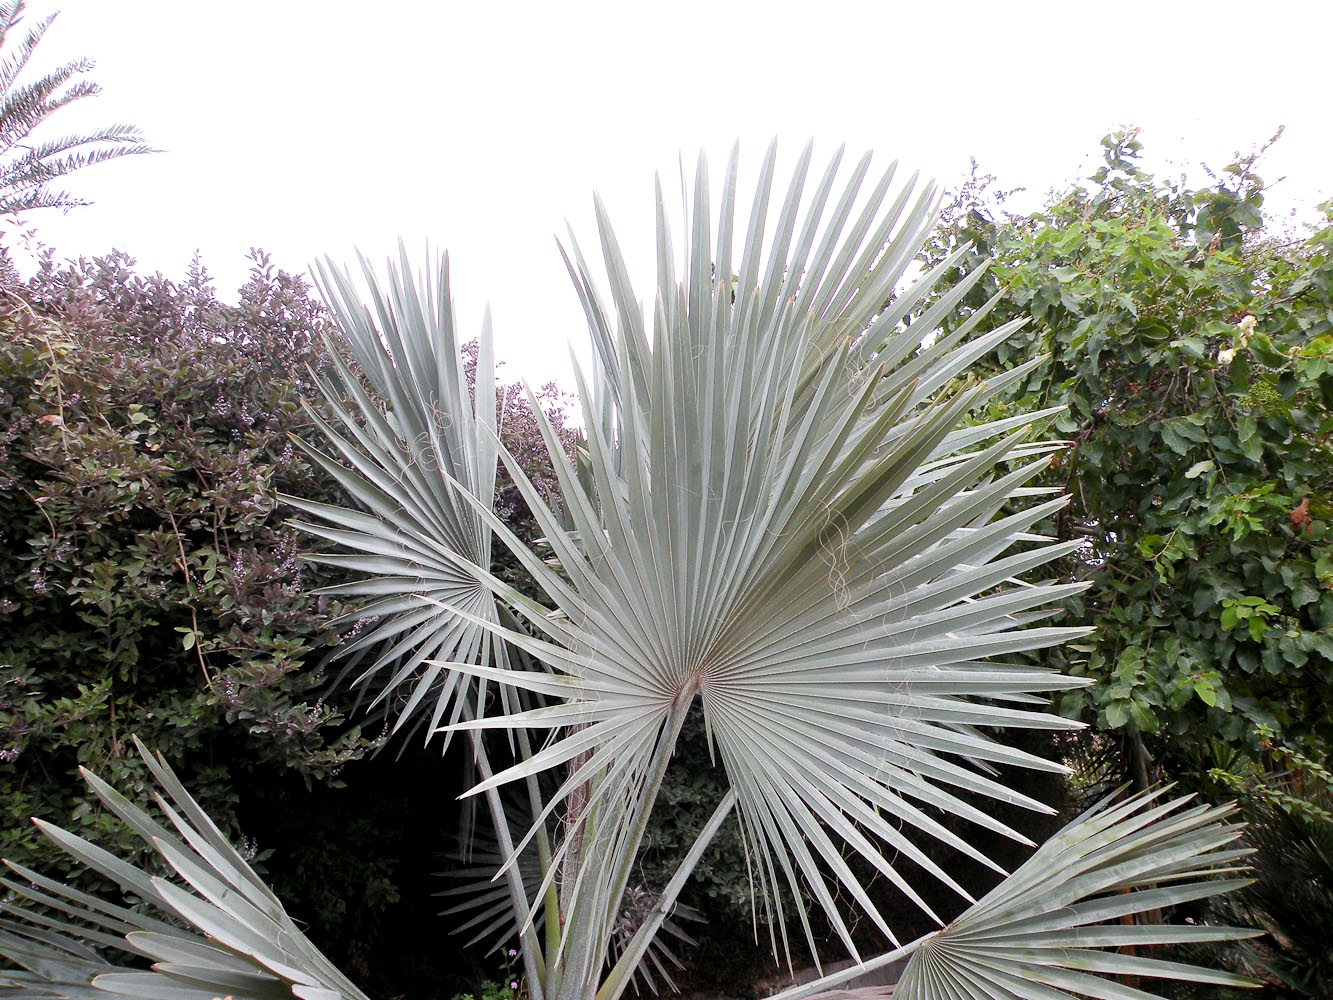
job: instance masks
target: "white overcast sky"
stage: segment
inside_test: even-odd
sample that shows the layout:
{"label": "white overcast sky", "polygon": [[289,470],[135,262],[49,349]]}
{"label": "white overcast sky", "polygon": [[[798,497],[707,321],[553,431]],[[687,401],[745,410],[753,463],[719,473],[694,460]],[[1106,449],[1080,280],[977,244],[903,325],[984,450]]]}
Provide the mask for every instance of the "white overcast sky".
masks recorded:
{"label": "white overcast sky", "polygon": [[146,269],[180,278],[196,248],[227,298],[245,277],[249,247],[265,248],[280,266],[300,272],[323,253],[349,261],[356,246],[382,259],[402,236],[420,256],[427,242],[451,253],[454,293],[468,334],[490,302],[506,371],[539,382],[553,375],[568,387],[567,342],[583,343],[584,323],[552,238],[571,224],[586,246],[594,243],[590,193],[601,192],[629,252],[645,262],[651,249],[653,175],[660,171],[674,205],[679,154],[705,149],[719,170],[735,140],[751,168],[775,135],[789,159],[813,136],[819,162],[843,142],[955,185],[974,156],[1005,185],[1029,187],[1032,200],[1091,171],[1101,135],[1116,126],[1141,125],[1149,165],[1163,173],[1225,163],[1287,126],[1260,174],[1286,178],[1270,202],[1307,209],[1333,195],[1329,60],[1333,7],[1327,0],[1251,2],[890,2],[591,2],[539,3],[300,0],[29,0],[29,19],[62,10],[39,51],[46,62],[91,55],[104,95],[61,114],[65,126],[132,121],[163,154],[104,165],[72,178],[68,188],[97,204],[65,214],[34,213],[29,220],[62,258],[125,249]]}

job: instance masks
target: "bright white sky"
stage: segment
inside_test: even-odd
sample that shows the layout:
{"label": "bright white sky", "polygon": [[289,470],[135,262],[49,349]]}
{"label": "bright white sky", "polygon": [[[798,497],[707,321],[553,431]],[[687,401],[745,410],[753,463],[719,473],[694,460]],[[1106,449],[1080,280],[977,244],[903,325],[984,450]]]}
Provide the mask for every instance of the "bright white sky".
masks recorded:
{"label": "bright white sky", "polygon": [[1149,166],[1164,174],[1226,164],[1287,125],[1260,174],[1286,178],[1269,203],[1306,211],[1333,194],[1326,44],[1333,30],[1333,3],[1190,2],[890,2],[582,2],[550,3],[303,0],[29,0],[29,19],[62,10],[39,51],[47,63],[91,55],[104,95],[61,114],[56,130],[114,121],[135,123],[163,154],[111,163],[74,176],[68,188],[97,204],[65,214],[35,212],[29,220],[62,258],[124,248],[146,269],[181,278],[196,248],[227,298],[243,280],[250,246],[265,248],[280,266],[300,272],[323,253],[350,262],[354,246],[382,259],[402,236],[420,253],[427,242],[451,252],[454,294],[469,335],[489,301],[507,373],[569,385],[567,343],[584,341],[584,322],[552,239],[570,223],[588,249],[595,244],[590,193],[600,191],[633,260],[651,254],[653,175],[661,171],[671,204],[678,204],[678,155],[705,149],[719,171],[735,139],[751,168],[775,134],[789,160],[812,135],[820,163],[844,140],[854,155],[868,148],[951,185],[962,179],[972,155],[1005,186],[1027,186],[1034,209],[1041,194],[1091,172],[1101,136],[1114,126],[1141,125]]}

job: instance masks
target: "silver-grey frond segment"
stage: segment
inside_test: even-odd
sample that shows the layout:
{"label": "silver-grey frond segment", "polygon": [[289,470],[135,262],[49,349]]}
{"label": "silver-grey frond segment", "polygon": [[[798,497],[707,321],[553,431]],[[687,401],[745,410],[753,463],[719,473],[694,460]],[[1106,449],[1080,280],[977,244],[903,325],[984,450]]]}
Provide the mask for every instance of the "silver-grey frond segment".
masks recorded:
{"label": "silver-grey frond segment", "polygon": [[[152,796],[168,827],[86,770],[83,775],[99,801],[159,854],[177,877],[170,880],[154,876],[119,859],[89,841],[50,824],[37,821],[42,832],[75,860],[120,886],[128,901],[115,904],[10,863],[15,878],[0,880],[8,897],[0,906],[6,917],[0,925],[0,955],[20,965],[22,973],[0,972],[0,986],[30,991],[2,996],[67,997],[74,1000],[114,994],[150,1000],[208,1000],[229,995],[234,1000],[366,1000],[364,994],[309,942],[270,890],[192,798],[165,762],[140,743],[139,748],[159,787]],[[98,952],[117,953],[127,959],[152,962],[150,970],[108,962]]]}

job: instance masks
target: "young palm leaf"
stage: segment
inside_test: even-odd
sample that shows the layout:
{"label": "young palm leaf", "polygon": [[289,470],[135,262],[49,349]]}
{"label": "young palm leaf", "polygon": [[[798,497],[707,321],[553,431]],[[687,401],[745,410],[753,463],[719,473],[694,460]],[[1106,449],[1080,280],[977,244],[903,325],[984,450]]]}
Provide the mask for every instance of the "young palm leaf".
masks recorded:
{"label": "young palm leaf", "polygon": [[[491,566],[491,509],[495,500],[498,438],[496,389],[489,316],[483,322],[472,380],[467,377],[453,316],[447,257],[439,261],[435,275],[415,279],[404,248],[397,267],[390,263],[383,283],[363,258],[362,269],[371,305],[365,306],[350,275],[330,264],[319,269],[319,286],[343,337],[329,346],[335,372],[321,383],[336,425],[312,414],[331,452],[300,442],[312,459],[340,483],[359,510],[286,497],[288,503],[317,520],[296,522],[298,527],[353,552],[312,557],[364,575],[329,591],[361,601],[353,615],[380,621],[343,650],[356,664],[367,651],[372,661],[355,680],[397,716],[395,730],[414,723],[430,734],[485,713],[488,685],[448,666],[452,662],[478,663],[506,670],[521,665],[495,634],[501,622],[512,621],[468,567]],[[534,933],[521,878],[513,871],[504,888],[527,941]],[[498,794],[486,798],[503,849],[513,851]],[[471,740],[472,759],[483,776],[490,774],[485,745],[476,733]],[[541,962],[535,947],[525,944],[525,967],[535,983]],[[508,688],[501,689],[501,705],[511,712],[521,706]],[[550,855],[543,833],[538,839],[539,858]],[[520,753],[529,752],[524,732],[514,742]]]}

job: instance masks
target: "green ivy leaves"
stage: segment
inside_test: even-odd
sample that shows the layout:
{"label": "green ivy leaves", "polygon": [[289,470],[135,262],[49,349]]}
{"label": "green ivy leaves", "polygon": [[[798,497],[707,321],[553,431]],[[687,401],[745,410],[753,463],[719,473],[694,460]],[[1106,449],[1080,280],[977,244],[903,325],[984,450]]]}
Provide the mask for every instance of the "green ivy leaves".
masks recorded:
{"label": "green ivy leaves", "polygon": [[1267,631],[1271,617],[1281,613],[1280,608],[1257,597],[1248,596],[1234,599],[1230,598],[1223,599],[1220,620],[1221,628],[1226,631],[1236,630],[1239,626],[1242,631],[1248,632],[1249,637],[1256,642],[1262,641]]}
{"label": "green ivy leaves", "polygon": [[1066,603],[1071,619],[1099,626],[1071,667],[1100,684],[1061,697],[1059,710],[1114,732],[1146,737],[1153,760],[1167,773],[1201,772],[1216,744],[1256,754],[1255,727],[1266,726],[1317,757],[1333,745],[1333,713],[1323,693],[1333,686],[1333,551],[1328,532],[1333,504],[1333,224],[1299,244],[1265,229],[1261,214],[1263,183],[1245,157],[1204,191],[1159,181],[1140,166],[1138,140],[1127,132],[1106,137],[1105,167],[1028,218],[1006,214],[975,184],[952,208],[931,260],[942,259],[955,234],[981,234],[996,256],[990,288],[1012,290],[988,321],[998,324],[1027,312],[1034,322],[990,359],[997,370],[1044,351],[1052,360],[1006,398],[1011,409],[1064,403],[1069,413],[1058,425],[1074,446],[1047,481],[1073,495],[1069,514],[1048,526],[1060,538],[1084,538],[1086,546],[1062,566],[1069,578],[1094,582],[1086,597]]}

